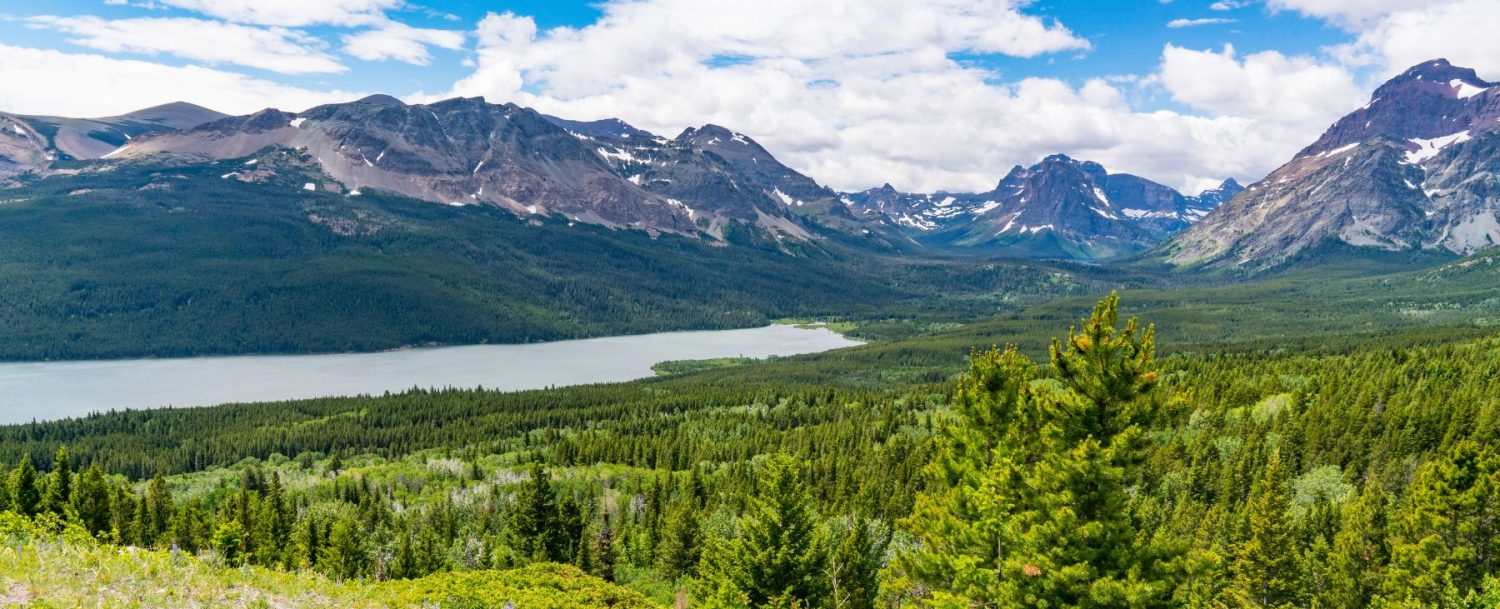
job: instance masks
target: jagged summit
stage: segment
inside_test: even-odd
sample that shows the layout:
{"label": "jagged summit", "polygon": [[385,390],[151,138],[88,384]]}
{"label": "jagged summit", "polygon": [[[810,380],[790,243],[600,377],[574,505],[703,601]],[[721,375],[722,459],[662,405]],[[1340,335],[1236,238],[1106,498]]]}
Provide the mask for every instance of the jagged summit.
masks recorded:
{"label": "jagged summit", "polygon": [[1197,220],[1219,203],[1207,197],[1186,197],[1166,186],[1130,174],[1111,174],[1097,162],[1076,160],[1064,154],[1052,154],[1029,167],[1017,165],[988,193],[900,194],[888,185],[845,197],[863,215],[883,218],[897,225],[921,242],[943,247],[996,252],[1021,256],[1094,260],[1134,253],[1150,247],[1164,237]]}
{"label": "jagged summit", "polygon": [[1416,65],[1377,88],[1369,103],[1345,116],[1289,162],[1245,190],[1199,224],[1163,245],[1162,256],[1178,265],[1214,265],[1259,269],[1277,266],[1314,247],[1333,242],[1349,246],[1390,250],[1437,249],[1463,255],[1500,243],[1500,130],[1500,87],[1478,77],[1474,71],[1439,59]]}

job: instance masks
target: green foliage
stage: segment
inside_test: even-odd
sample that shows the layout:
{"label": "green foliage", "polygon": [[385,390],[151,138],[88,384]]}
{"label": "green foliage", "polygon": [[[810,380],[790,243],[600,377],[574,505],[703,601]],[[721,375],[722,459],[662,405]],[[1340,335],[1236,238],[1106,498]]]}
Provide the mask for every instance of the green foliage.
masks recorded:
{"label": "green foliage", "polygon": [[1463,441],[1437,459],[1423,466],[1405,499],[1406,507],[1392,523],[1391,564],[1384,591],[1394,600],[1417,600],[1427,603],[1438,603],[1451,590],[1466,591],[1478,588],[1482,578],[1500,569],[1500,538],[1496,528],[1500,521],[1500,456],[1492,444],[1482,445],[1472,441]]}
{"label": "green foliage", "polygon": [[[678,596],[691,606],[929,606],[997,598],[1002,606],[1116,606],[1477,607],[1494,600],[1495,444],[1500,435],[1500,337],[1459,340],[1445,332],[1408,335],[1395,346],[1364,348],[1358,337],[1312,353],[1258,349],[1254,327],[1242,326],[1250,346],[1228,352],[1185,352],[1155,360],[1151,330],[1119,324],[1109,300],[1053,349],[1053,365],[1040,370],[1016,350],[976,352],[963,379],[948,382],[955,345],[971,344],[996,324],[828,354],[730,367],[632,383],[516,393],[451,391],[127,413],[0,428],[0,460],[19,465],[4,476],[4,506],[31,505],[38,518],[87,538],[206,557],[194,573],[271,583],[280,569],[316,579],[319,589],[385,595],[439,573],[454,585],[423,592],[422,603],[483,607],[498,598],[462,593],[462,581],[505,579],[492,568],[553,569],[580,594],[613,578],[665,605]],[[75,466],[61,515],[42,508],[62,469]],[[35,554],[21,574],[67,565],[59,556]],[[754,555],[761,577],[725,558]],[[796,463],[779,484],[768,480],[776,463]],[[907,529],[889,536],[881,523],[904,520]],[[543,557],[573,563],[577,571],[534,561]]]}
{"label": "green foliage", "polygon": [[1246,517],[1244,539],[1236,548],[1233,569],[1234,582],[1229,594],[1239,606],[1269,608],[1297,606],[1300,574],[1297,554],[1291,550],[1297,546],[1292,527],[1291,501],[1286,490],[1287,475],[1278,451],[1273,451],[1263,474],[1255,485]]}
{"label": "green foliage", "polygon": [[0,213],[0,330],[0,360],[105,358],[239,353],[375,351],[413,345],[511,343],[674,330],[750,327],[788,316],[870,319],[911,318],[913,310],[934,321],[966,320],[997,310],[999,292],[1011,298],[1072,293],[1080,282],[1055,280],[1053,270],[1012,263],[907,260],[843,245],[834,239],[724,247],[702,240],[576,223],[560,216],[521,218],[499,207],[440,205],[369,191],[357,197],[301,190],[301,182],[323,180],[280,167],[278,179],[252,184],[220,176],[243,169],[243,160],[163,165],[159,163],[87,165],[81,174],[54,176],[8,192]]}
{"label": "green foliage", "polygon": [[710,607],[820,607],[829,591],[823,578],[828,559],[828,549],[820,532],[816,510],[800,479],[798,463],[784,456],[775,456],[762,463],[755,491],[733,537],[714,539],[704,554],[702,571],[705,578]]}
{"label": "green foliage", "polygon": [[938,608],[982,605],[1052,607],[1166,607],[1176,586],[1171,570],[1173,548],[1155,545],[1135,519],[1127,486],[1141,475],[1142,425],[1150,423],[1157,407],[1149,395],[1156,382],[1152,330],[1141,331],[1133,320],[1118,329],[1115,296],[1100,303],[1079,331],[1071,331],[1066,346],[1054,341],[1051,362],[1057,384],[1035,382],[1032,364],[1012,348],[976,356],[955,397],[960,419],[945,433],[937,461],[926,469],[929,485],[906,524],[923,545],[901,556],[900,568],[929,591],[924,603]]}

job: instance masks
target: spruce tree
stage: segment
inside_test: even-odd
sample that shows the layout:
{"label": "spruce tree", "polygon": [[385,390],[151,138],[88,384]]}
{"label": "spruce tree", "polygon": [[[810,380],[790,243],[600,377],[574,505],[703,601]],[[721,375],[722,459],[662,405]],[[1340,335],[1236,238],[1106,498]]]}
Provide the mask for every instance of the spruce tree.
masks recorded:
{"label": "spruce tree", "polygon": [[1343,511],[1341,526],[1334,538],[1332,550],[1329,557],[1330,588],[1323,600],[1323,605],[1329,607],[1363,607],[1369,605],[1373,596],[1379,591],[1384,569],[1389,558],[1389,549],[1387,541],[1387,497],[1378,483],[1372,483],[1364,489],[1357,500],[1347,504]]}
{"label": "spruce tree", "polygon": [[156,474],[148,485],[146,496],[140,505],[140,521],[138,534],[142,545],[152,546],[161,545],[169,532],[173,518],[174,506],[170,491],[165,481],[160,474]]}
{"label": "spruce tree", "polygon": [[37,473],[31,461],[29,454],[25,454],[11,477],[10,487],[11,491],[11,506],[13,511],[29,517],[36,515],[41,507],[42,498],[37,487]]}
{"label": "spruce tree", "polygon": [[112,509],[110,499],[110,489],[102,471],[96,464],[91,464],[80,478],[80,482],[72,497],[74,510],[83,526],[96,536],[106,535],[110,530]]}
{"label": "spruce tree", "polygon": [[516,495],[509,522],[511,545],[522,560],[552,561],[565,560],[568,555],[554,554],[563,550],[559,541],[559,510],[556,497],[550,483],[550,473],[538,463],[533,464],[529,481],[521,486]]}
{"label": "spruce tree", "polygon": [[661,538],[658,542],[657,557],[657,565],[662,575],[668,580],[672,580],[692,572],[701,559],[702,541],[702,526],[700,520],[700,510],[691,494],[685,494],[672,504],[665,521]]}
{"label": "spruce tree", "polygon": [[1292,526],[1291,502],[1286,487],[1288,475],[1281,461],[1279,451],[1273,450],[1263,474],[1255,486],[1248,509],[1244,538],[1236,549],[1232,569],[1234,576],[1232,594],[1245,606],[1266,608],[1288,606],[1298,601],[1300,572],[1297,538]]}
{"label": "spruce tree", "polygon": [[49,474],[42,510],[60,516],[65,514],[72,498],[72,462],[66,446],[59,448],[55,455],[52,470]]}
{"label": "spruce tree", "polygon": [[828,552],[818,529],[818,520],[811,498],[801,485],[796,462],[785,456],[777,456],[767,460],[757,477],[756,492],[740,522],[738,535],[732,539],[718,540],[704,553],[702,571],[710,588],[708,605],[720,607],[814,607],[823,604],[827,593],[825,574]]}
{"label": "spruce tree", "polygon": [[1471,440],[1464,440],[1436,459],[1423,466],[1406,497],[1404,508],[1392,522],[1391,560],[1384,587],[1385,595],[1393,600],[1412,601],[1435,605],[1441,603],[1444,593],[1450,588],[1462,594],[1479,589],[1484,577],[1500,571],[1500,454],[1491,446],[1483,446]]}
{"label": "spruce tree", "polygon": [[840,533],[829,562],[828,572],[830,604],[837,609],[875,609],[879,588],[879,577],[890,536],[886,534],[878,534],[873,530],[874,524],[852,515],[841,524]]}

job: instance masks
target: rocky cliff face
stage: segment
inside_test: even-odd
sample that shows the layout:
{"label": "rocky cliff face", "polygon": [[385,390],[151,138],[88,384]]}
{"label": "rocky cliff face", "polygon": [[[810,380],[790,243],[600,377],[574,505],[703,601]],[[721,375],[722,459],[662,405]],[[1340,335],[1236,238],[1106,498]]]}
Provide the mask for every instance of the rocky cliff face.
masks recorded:
{"label": "rocky cliff face", "polygon": [[1250,186],[1200,223],[1164,244],[1160,255],[1178,265],[1243,267],[1252,270],[1276,266],[1308,249],[1330,242],[1387,250],[1438,249],[1464,255],[1500,243],[1500,156],[1496,156],[1500,126],[1500,87],[1478,78],[1474,71],[1436,60],[1417,65],[1378,88],[1368,104],[1335,123],[1322,137],[1264,179]]}
{"label": "rocky cliff face", "polygon": [[1217,206],[1223,190],[1238,186],[1231,181],[1219,190],[1188,198],[1168,187],[1130,174],[1110,174],[1097,163],[1075,160],[1063,155],[1053,155],[1030,167],[1015,166],[991,192],[976,193],[901,194],[888,185],[846,197],[847,201],[864,216],[881,218],[904,228],[920,241],[952,248],[987,250],[1030,257],[1055,257],[1093,260],[1130,254],[1149,248],[1168,235],[1185,228]]}
{"label": "rocky cliff face", "polygon": [[[806,224],[760,184],[761,175],[739,173],[730,150],[687,138],[666,140],[616,120],[580,122],[545,116],[513,104],[490,104],[479,98],[455,99],[424,105],[408,105],[388,96],[375,96],[351,103],[320,106],[295,115],[271,110],[133,141],[115,153],[112,158],[137,158],[154,154],[190,154],[222,159],[248,156],[268,147],[305,148],[327,174],[351,190],[382,189],[417,198],[454,205],[493,204],[520,214],[562,214],[573,220],[612,226],[722,238],[733,225],[749,226],[781,238],[809,238]],[[755,155],[750,164],[781,165],[751,141]]]}

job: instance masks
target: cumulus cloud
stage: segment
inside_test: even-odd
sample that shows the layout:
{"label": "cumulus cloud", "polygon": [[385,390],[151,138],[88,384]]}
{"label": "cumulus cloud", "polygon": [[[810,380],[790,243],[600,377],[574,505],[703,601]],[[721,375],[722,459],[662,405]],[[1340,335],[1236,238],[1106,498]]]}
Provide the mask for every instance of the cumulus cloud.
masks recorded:
{"label": "cumulus cloud", "polygon": [[352,56],[369,61],[394,60],[417,65],[428,65],[431,61],[430,46],[454,50],[463,48],[466,37],[463,32],[448,30],[415,28],[392,20],[376,28],[344,36],[344,51]]}
{"label": "cumulus cloud", "polygon": [[151,0],[157,4],[189,10],[232,22],[265,25],[295,27],[323,24],[350,26],[375,24],[384,20],[383,12],[404,6],[404,0]]}
{"label": "cumulus cloud", "polygon": [[269,107],[298,111],[319,104],[358,99],[363,93],[303,89],[221,70],[197,66],[174,67],[147,61],[117,59],[95,54],[70,53],[0,44],[0,83],[25,83],[21,86],[0,86],[0,109],[15,113],[73,116],[113,115],[176,101],[189,101],[224,112],[242,114]]}
{"label": "cumulus cloud", "polygon": [[1164,50],[1160,70],[1156,79],[1176,101],[1215,115],[1248,117],[1264,121],[1305,125],[1320,130],[1364,101],[1366,93],[1347,69],[1306,57],[1289,57],[1271,50],[1238,58],[1232,45],[1225,45],[1221,52],[1193,50],[1169,45]]}
{"label": "cumulus cloud", "polygon": [[1495,33],[1500,31],[1500,3],[1493,0],[1458,0],[1443,2],[1434,2],[1361,19],[1352,26],[1357,40],[1334,50],[1340,57],[1351,64],[1373,66],[1380,78],[1391,76],[1423,61],[1443,57],[1458,65],[1473,68],[1492,79],[1500,77],[1500,55],[1494,52]]}
{"label": "cumulus cloud", "polygon": [[[955,53],[992,53],[1026,57],[1086,50],[1089,43],[1059,25],[1026,14],[1022,3],[975,3],[939,0],[833,0],[817,3],[770,0],[750,7],[726,0],[636,0],[605,3],[603,18],[591,27],[540,30],[531,18],[509,14],[488,15],[477,28],[476,70],[447,93],[520,102],[554,114],[583,119],[616,117],[667,136],[700,123],[719,123],[750,134],[789,164],[838,189],[860,189],[888,182],[906,190],[988,190],[1014,164],[1031,164],[1048,154],[1062,152],[1193,191],[1226,178],[1257,179],[1315,137],[1328,123],[1298,131],[1339,103],[1353,109],[1344,90],[1315,89],[1321,100],[1265,99],[1242,107],[1188,87],[1172,82],[1207,117],[1169,111],[1138,112],[1125,101],[1133,82],[1093,80],[1078,85],[1044,77],[1006,83],[996,73],[953,60]],[[1241,60],[1226,50],[1227,63],[1241,73],[1274,66],[1270,56]],[[1281,58],[1281,67],[1312,69],[1294,60]],[[1283,115],[1271,110],[1278,102],[1296,105]],[[1236,95],[1247,92],[1245,83],[1229,81]],[[1296,79],[1265,85],[1302,84]]]}
{"label": "cumulus cloud", "polygon": [[1172,29],[1208,25],[1235,23],[1236,19],[1222,18],[1203,18],[1189,19],[1183,18],[1181,19],[1175,19],[1167,23],[1167,27]]}
{"label": "cumulus cloud", "polygon": [[269,29],[191,18],[146,18],[107,20],[92,16],[63,17],[44,15],[26,18],[26,23],[33,28],[54,30],[67,34],[69,42],[101,51],[119,53],[166,54],[196,61],[234,64],[286,74],[335,73],[346,69],[337,59],[315,48],[319,43],[291,30],[280,28]]}

